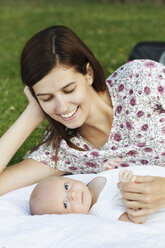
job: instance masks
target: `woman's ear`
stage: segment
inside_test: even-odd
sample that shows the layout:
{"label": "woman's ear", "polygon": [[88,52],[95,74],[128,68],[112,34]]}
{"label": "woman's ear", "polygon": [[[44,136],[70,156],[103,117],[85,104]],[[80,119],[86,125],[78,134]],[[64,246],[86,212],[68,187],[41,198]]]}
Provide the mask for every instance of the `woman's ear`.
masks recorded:
{"label": "woman's ear", "polygon": [[86,66],[86,74],[87,80],[90,86],[91,85],[93,84],[94,77],[94,73],[93,69],[90,64],[89,61]]}

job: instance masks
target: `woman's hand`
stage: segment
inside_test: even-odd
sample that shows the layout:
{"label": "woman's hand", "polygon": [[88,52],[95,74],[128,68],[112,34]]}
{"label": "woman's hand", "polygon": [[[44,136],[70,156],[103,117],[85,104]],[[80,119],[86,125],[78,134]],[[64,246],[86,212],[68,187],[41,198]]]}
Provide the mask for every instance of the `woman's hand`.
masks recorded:
{"label": "woman's hand", "polygon": [[26,86],[24,91],[29,101],[29,103],[27,107],[19,117],[13,124],[3,135],[0,139],[0,173],[3,171],[11,159],[24,142],[29,136],[41,123],[45,118],[44,114],[39,105],[33,96],[32,96],[28,87],[27,88]]}
{"label": "woman's hand", "polygon": [[141,218],[144,219],[147,215],[152,214],[159,210],[160,209],[165,208],[165,178],[163,177],[147,176],[136,176],[136,179],[134,183],[123,183],[119,182],[118,184],[118,188],[119,188],[123,197],[123,200],[125,204],[128,215],[131,216],[132,221],[136,223],[138,223]]}
{"label": "woman's hand", "polygon": [[28,86],[25,86],[24,91],[25,94],[29,102],[29,103],[28,107],[31,108],[31,111],[35,112],[35,116],[40,119],[40,122],[42,122],[45,118],[44,112],[42,110],[39,104],[32,94]]}

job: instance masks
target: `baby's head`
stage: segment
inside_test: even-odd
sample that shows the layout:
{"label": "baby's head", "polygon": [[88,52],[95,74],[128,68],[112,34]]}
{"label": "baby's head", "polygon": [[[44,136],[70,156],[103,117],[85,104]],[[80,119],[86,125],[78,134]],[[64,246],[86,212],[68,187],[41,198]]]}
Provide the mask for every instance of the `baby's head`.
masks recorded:
{"label": "baby's head", "polygon": [[91,207],[92,201],[92,196],[90,191],[86,185],[80,181],[71,179],[72,178],[64,177],[51,176],[38,183],[32,192],[30,199],[30,209],[32,215],[53,214],[67,214],[71,213],[88,214]]}

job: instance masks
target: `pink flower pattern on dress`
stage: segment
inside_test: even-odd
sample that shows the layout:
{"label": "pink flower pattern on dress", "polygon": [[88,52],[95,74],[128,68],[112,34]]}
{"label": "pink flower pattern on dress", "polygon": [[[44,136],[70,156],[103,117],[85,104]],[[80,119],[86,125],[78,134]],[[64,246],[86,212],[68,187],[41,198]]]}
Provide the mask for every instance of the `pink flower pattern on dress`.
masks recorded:
{"label": "pink flower pattern on dress", "polygon": [[148,124],[144,124],[141,129],[143,131],[147,131],[149,127]]}
{"label": "pink flower pattern on dress", "polygon": [[134,97],[130,99],[130,105],[135,106],[136,104],[136,98]]}
{"label": "pink flower pattern on dress", "polygon": [[145,86],[144,88],[144,92],[147,96],[148,95],[151,93],[151,89],[147,86]]}
{"label": "pink flower pattern on dress", "polygon": [[151,67],[149,68],[155,67],[156,63],[153,61],[148,61],[150,60],[147,61],[143,64],[147,67]]}
{"label": "pink flower pattern on dress", "polygon": [[133,129],[133,123],[132,122],[127,120],[126,122],[126,126],[129,131]]}
{"label": "pink flower pattern on dress", "polygon": [[162,94],[164,93],[164,87],[161,85],[160,84],[157,88],[158,92]]}
{"label": "pink flower pattern on dress", "polygon": [[142,110],[139,110],[136,115],[138,116],[136,117],[141,117],[145,114],[144,113]]}
{"label": "pink flower pattern on dress", "polygon": [[91,154],[93,157],[99,157],[99,153],[95,151],[92,151]]}
{"label": "pink flower pattern on dress", "polygon": [[120,86],[119,84],[118,91],[120,92],[124,90],[124,85],[122,83]]}
{"label": "pink flower pattern on dress", "polygon": [[118,132],[114,134],[114,140],[118,142],[122,140],[122,138],[120,132]]}
{"label": "pink flower pattern on dress", "polygon": [[[83,137],[79,134],[71,139],[73,143],[77,145],[85,151],[76,150],[68,146],[66,142],[61,139],[59,146],[58,155],[57,168],[60,170],[74,173],[98,173],[104,170],[103,164],[110,159],[121,158],[121,162],[115,166],[111,166],[112,169],[122,167],[129,167],[137,165],[142,166],[151,165],[165,166],[165,67],[159,63],[149,60],[136,60],[127,63],[120,68],[107,78],[107,87],[111,96],[114,109],[113,121],[111,131],[108,139],[104,145],[98,149],[90,146]],[[55,167],[55,160],[54,162],[55,151],[51,145],[47,146],[44,144],[27,156],[39,161],[52,167]]]}

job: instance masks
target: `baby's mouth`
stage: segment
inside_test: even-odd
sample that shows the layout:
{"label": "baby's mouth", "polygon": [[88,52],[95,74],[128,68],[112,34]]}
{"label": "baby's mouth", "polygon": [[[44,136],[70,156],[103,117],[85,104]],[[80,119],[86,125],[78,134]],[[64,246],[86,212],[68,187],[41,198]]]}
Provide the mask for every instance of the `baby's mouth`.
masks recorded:
{"label": "baby's mouth", "polygon": [[83,191],[81,195],[81,201],[83,205],[83,200],[84,196]]}

